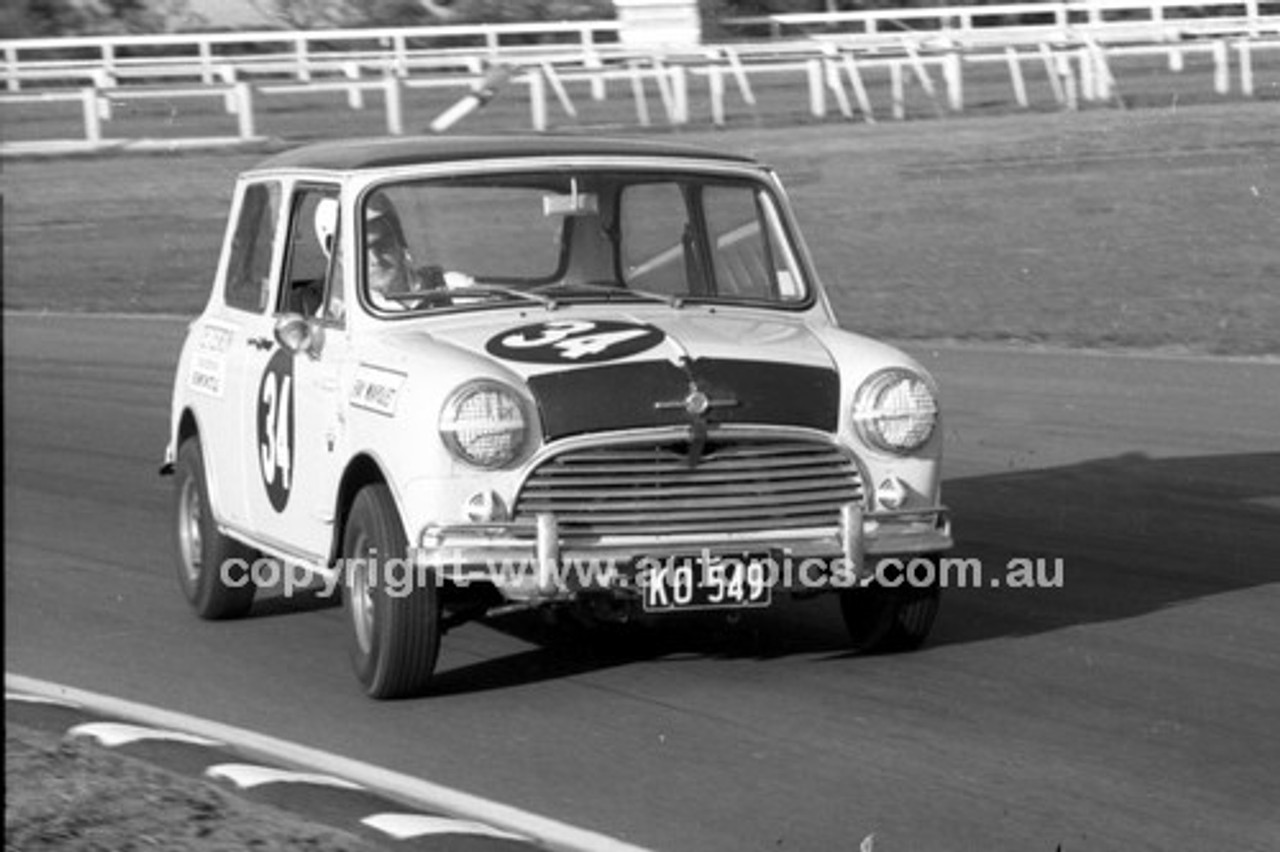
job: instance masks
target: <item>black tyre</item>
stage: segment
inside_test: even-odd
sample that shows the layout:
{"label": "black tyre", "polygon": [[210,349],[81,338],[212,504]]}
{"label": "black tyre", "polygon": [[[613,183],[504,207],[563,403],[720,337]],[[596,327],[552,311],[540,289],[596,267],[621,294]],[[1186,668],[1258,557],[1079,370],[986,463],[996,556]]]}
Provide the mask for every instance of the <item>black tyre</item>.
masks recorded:
{"label": "black tyre", "polygon": [[915,650],[924,643],[934,623],[940,604],[940,588],[937,584],[926,587],[904,585],[896,588],[872,587],[848,589],[840,592],[840,608],[849,636],[852,649],[860,653],[887,653]]}
{"label": "black tyre", "polygon": [[176,538],[178,581],[184,594],[199,617],[211,620],[238,618],[246,614],[252,605],[255,589],[251,580],[250,567],[258,555],[256,551],[219,533],[211,511],[201,443],[198,437],[190,437],[180,445],[175,466],[175,504],[174,527]]}
{"label": "black tyre", "polygon": [[342,605],[349,625],[351,659],[358,678],[369,696],[380,699],[405,698],[423,693],[431,682],[438,654],[441,631],[440,593],[432,577],[412,571],[406,559],[407,543],[392,496],[385,484],[377,483],[362,488],[353,502],[343,533],[343,568],[348,572]]}

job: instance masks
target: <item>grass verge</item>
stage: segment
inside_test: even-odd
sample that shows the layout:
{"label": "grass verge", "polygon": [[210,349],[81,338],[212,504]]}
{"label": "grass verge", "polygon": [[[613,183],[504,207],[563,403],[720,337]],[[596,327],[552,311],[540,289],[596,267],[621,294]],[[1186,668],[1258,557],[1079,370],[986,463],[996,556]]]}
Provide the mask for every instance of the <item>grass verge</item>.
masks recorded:
{"label": "grass verge", "polygon": [[110,752],[87,741],[63,740],[43,731],[16,724],[5,724],[6,849],[37,850],[128,850],[159,849],[171,852],[213,852],[217,850],[307,850],[311,852],[372,852],[379,847],[347,834],[313,825],[279,809],[244,801],[207,782],[179,776],[133,758]]}
{"label": "grass verge", "polygon": [[[753,153],[776,165],[791,191],[809,244],[843,322],[853,329],[891,338],[1015,341],[1095,348],[1132,348],[1230,354],[1280,354],[1280,115],[1271,102],[1157,110],[1012,115],[870,125],[828,124],[680,134],[689,141]],[[196,313],[208,297],[235,175],[262,155],[227,153],[12,162],[3,172],[5,256],[3,300],[6,309]]]}

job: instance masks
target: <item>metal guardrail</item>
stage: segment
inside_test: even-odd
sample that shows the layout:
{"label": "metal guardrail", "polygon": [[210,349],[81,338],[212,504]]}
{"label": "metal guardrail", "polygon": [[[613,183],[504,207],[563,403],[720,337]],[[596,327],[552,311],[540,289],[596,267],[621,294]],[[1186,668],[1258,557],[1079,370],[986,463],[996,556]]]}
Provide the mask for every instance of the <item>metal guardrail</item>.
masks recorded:
{"label": "metal guardrail", "polygon": [[1183,0],[1065,0],[1061,2],[1031,2],[968,6],[945,6],[824,13],[780,13],[722,19],[720,24],[728,33],[749,33],[756,29],[774,40],[816,35],[913,37],[944,36],[961,46],[1009,36],[1014,31],[1033,40],[1078,28],[1087,28],[1095,39],[1104,42],[1138,37],[1149,41],[1154,33],[1171,39],[1191,35],[1246,35],[1255,37],[1277,33],[1280,5],[1274,0],[1228,0],[1218,3],[1190,3]]}
{"label": "metal guardrail", "polygon": [[[1089,5],[1097,24],[1069,22],[1080,3],[1032,3],[925,10],[897,10],[918,15],[1020,14],[1031,8],[1069,26],[983,27],[975,16],[970,32],[960,28],[857,32],[832,31],[833,19],[888,21],[892,11],[767,17],[819,21],[827,30],[799,39],[640,50],[603,40],[602,33],[616,32],[616,22],[574,23],[578,41],[502,47],[489,27],[309,32],[303,49],[228,57],[205,50],[194,62],[189,56],[122,56],[117,53],[110,69],[79,59],[76,65],[32,69],[62,75],[56,85],[0,93],[0,104],[81,102],[86,141],[103,143],[103,121],[111,118],[113,105],[135,98],[217,97],[236,120],[236,139],[255,138],[262,99],[328,91],[345,93],[349,108],[364,109],[368,93],[376,93],[385,109],[388,134],[404,133],[404,94],[412,88],[455,89],[463,99],[486,88],[495,68],[501,69],[503,84],[527,95],[531,128],[540,132],[550,127],[549,104],[553,98],[571,119],[579,115],[569,87],[586,84],[597,102],[621,84],[633,100],[637,124],[653,124],[648,93],[655,88],[667,123],[688,124],[691,88],[706,90],[713,124],[725,125],[730,91],[751,110],[756,110],[755,84],[763,77],[790,76],[807,88],[809,113],[822,119],[835,107],[843,117],[874,122],[886,109],[871,103],[869,79],[874,76],[882,93],[887,76],[889,117],[904,118],[907,86],[918,86],[940,115],[965,109],[965,68],[1003,65],[1017,106],[1029,108],[1027,73],[1045,77],[1057,106],[1077,110],[1083,102],[1112,100],[1117,86],[1112,64],[1135,57],[1165,54],[1170,72],[1179,72],[1188,56],[1209,59],[1215,93],[1229,94],[1236,71],[1242,96],[1255,96],[1255,56],[1280,54],[1280,16],[1260,14],[1265,4],[1249,0],[1253,18],[1199,18],[1193,32],[1163,23],[1107,21],[1106,9],[1173,10],[1171,0],[1097,0]],[[484,37],[484,46],[425,48],[416,41],[443,30],[457,37]],[[71,40],[82,50],[86,45],[141,45],[140,37]],[[225,44],[241,44],[259,34],[211,34],[202,37]],[[149,37],[158,45],[191,45],[181,37]],[[538,29],[565,38],[565,29],[542,24]],[[503,32],[530,34],[530,29],[508,25]],[[297,39],[298,33],[273,34],[275,40]],[[66,46],[66,40],[41,40],[37,44]]]}
{"label": "metal guardrail", "polygon": [[482,63],[566,53],[588,64],[598,47],[618,43],[619,22],[598,20],[555,23],[426,26],[422,27],[178,34],[0,40],[0,74],[8,91],[16,93],[32,82],[46,85],[90,81],[113,85],[131,80],[194,79],[207,84],[222,82],[229,72],[238,77],[284,74],[305,82],[316,72],[357,63],[404,76],[426,68],[473,70]]}
{"label": "metal guardrail", "polygon": [[[598,70],[607,65],[654,58],[679,60],[690,48],[636,50],[622,44],[623,25],[616,20],[574,22],[246,32],[0,40],[0,74],[7,92],[88,84],[102,88],[165,81],[229,84],[241,80],[287,76],[303,82],[319,77],[357,78],[363,74],[480,73],[487,64],[541,65]],[[1168,0],[1057,0],[978,6],[919,7],[851,12],[791,14],[730,18],[719,22],[728,34],[743,36],[763,30],[770,39],[733,45],[737,56],[759,62],[772,58],[782,62],[799,54],[813,55],[822,41],[864,53],[905,53],[906,47],[951,47],[964,50],[1089,39],[1102,45],[1171,42],[1192,38],[1280,36],[1280,0],[1237,0],[1209,5]]]}

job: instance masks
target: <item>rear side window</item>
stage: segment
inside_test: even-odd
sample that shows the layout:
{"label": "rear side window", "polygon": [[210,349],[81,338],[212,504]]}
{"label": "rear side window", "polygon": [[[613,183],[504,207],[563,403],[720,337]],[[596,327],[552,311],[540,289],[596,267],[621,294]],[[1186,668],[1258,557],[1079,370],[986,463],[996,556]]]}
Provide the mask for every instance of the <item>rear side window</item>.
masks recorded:
{"label": "rear side window", "polygon": [[225,302],[228,306],[256,313],[263,313],[268,305],[271,281],[270,275],[281,196],[281,186],[275,182],[250,185],[245,192],[233,238],[224,291]]}

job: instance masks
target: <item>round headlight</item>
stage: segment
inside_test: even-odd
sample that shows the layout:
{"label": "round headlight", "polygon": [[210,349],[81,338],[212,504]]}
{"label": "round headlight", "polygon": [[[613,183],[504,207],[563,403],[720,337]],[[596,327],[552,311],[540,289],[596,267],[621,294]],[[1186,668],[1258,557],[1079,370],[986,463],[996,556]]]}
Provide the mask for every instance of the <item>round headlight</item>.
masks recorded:
{"label": "round headlight", "polygon": [[923,377],[912,371],[900,368],[892,368],[875,373],[864,382],[856,394],[853,415],[854,424],[862,439],[873,446],[893,453],[907,453],[916,450],[928,441],[936,425],[938,409],[933,391]]}
{"label": "round headlight", "polygon": [[521,456],[529,438],[529,420],[522,399],[511,389],[497,382],[479,381],[464,385],[454,392],[446,402],[441,413],[440,431],[443,441],[456,458],[468,464],[485,469],[500,468],[511,464]]}

